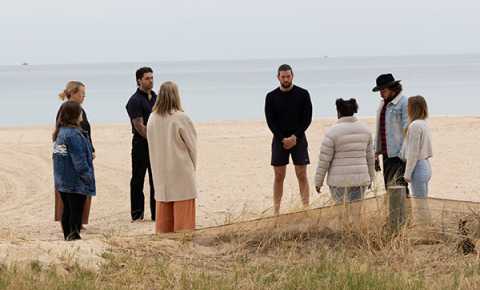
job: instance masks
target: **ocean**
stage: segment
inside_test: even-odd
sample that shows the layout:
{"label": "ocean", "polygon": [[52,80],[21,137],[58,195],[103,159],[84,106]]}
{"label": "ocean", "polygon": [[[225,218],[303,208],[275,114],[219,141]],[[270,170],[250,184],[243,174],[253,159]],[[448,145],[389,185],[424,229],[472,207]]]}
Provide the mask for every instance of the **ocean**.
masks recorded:
{"label": "ocean", "polygon": [[379,74],[390,72],[402,81],[407,96],[420,94],[427,98],[432,115],[452,116],[461,115],[478,115],[480,111],[480,55],[401,56],[391,57],[335,57],[292,59],[272,59],[221,61],[192,61],[137,63],[74,64],[68,65],[36,65],[0,66],[0,126],[23,126],[52,124],[60,102],[57,96],[68,80],[80,80],[87,85],[87,97],[84,106],[92,123],[115,123],[128,122],[125,106],[128,99],[136,89],[135,70],[141,66],[151,66],[154,71],[156,92],[163,81],[172,80],[179,85],[185,110],[197,122],[232,120],[262,120],[265,94],[279,85],[276,79],[276,68],[283,63],[291,64],[294,70],[296,84],[309,90],[314,108],[314,118],[331,117],[336,115],[334,103],[337,98],[357,98],[360,106],[359,117],[374,116],[380,99],[378,94],[371,91]]}

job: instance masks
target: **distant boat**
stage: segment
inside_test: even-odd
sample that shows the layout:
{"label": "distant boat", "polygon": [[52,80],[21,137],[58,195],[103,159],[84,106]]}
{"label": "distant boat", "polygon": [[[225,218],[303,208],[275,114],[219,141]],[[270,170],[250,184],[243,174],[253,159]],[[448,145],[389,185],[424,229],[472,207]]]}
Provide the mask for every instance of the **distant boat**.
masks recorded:
{"label": "distant boat", "polygon": [[28,66],[30,64],[26,62],[24,62],[23,61],[22,66]]}

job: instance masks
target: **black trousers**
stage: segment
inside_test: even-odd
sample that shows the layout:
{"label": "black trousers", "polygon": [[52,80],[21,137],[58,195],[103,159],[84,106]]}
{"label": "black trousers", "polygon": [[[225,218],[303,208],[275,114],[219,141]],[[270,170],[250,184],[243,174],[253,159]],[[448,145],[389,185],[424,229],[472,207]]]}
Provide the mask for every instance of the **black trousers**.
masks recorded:
{"label": "black trousers", "polygon": [[383,166],[384,170],[383,170],[385,186],[386,188],[397,185],[406,186],[407,190],[407,195],[409,192],[408,187],[408,183],[404,180],[404,176],[406,168],[406,163],[401,159],[399,157],[387,158],[384,155],[383,162]]}
{"label": "black trousers", "polygon": [[82,223],[82,218],[84,205],[86,200],[86,195],[76,193],[72,193],[60,192],[60,193],[64,206],[61,222],[62,228],[64,235],[65,240],[75,240],[80,239],[80,231]]}
{"label": "black trousers", "polygon": [[144,217],[144,205],[145,201],[144,188],[144,184],[146,172],[148,171],[150,188],[150,211],[152,220],[155,220],[155,211],[156,207],[155,198],[155,194],[149,157],[148,144],[144,138],[134,136],[132,143],[132,150],[131,154],[132,160],[132,176],[130,184],[131,214],[132,220],[143,219]]}

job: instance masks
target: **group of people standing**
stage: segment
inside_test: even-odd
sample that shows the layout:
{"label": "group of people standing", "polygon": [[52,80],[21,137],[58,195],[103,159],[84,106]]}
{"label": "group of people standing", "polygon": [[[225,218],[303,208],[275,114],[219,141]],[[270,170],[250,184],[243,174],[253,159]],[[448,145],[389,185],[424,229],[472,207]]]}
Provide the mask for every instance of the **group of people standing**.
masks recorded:
{"label": "group of people standing", "polygon": [[[432,156],[431,138],[427,123],[428,111],[425,99],[421,96],[407,97],[402,94],[402,85],[390,73],[378,76],[374,90],[380,92],[382,99],[377,116],[377,127],[375,142],[368,127],[357,119],[358,105],[355,99],[338,99],[335,104],[339,121],[327,130],[321,148],[315,178],[315,189],[320,194],[326,175],[331,194],[337,203],[361,199],[374,180],[376,171],[380,171],[380,155],[383,160],[383,170],[386,186],[411,184],[411,195],[415,197],[427,197],[431,170],[429,160]],[[197,165],[197,134],[193,122],[182,109],[180,94],[177,85],[172,82],[164,82],[156,94],[153,89],[153,70],[147,66],[136,70],[137,91],[129,98],[126,108],[132,127],[132,175],[130,183],[131,216],[132,222],[144,219],[145,205],[144,182],[148,171],[150,187],[150,212],[157,234],[195,229],[195,201],[198,193],[195,176]],[[80,232],[88,222],[91,200],[96,194],[95,177],[93,163],[95,152],[91,136],[91,128],[82,105],[85,98],[85,85],[77,81],[70,81],[60,96],[63,102],[57,114],[55,130],[53,134],[53,152],[55,195],[55,219],[61,222],[65,240],[81,239]],[[277,76],[280,86],[266,95],[265,114],[268,126],[273,133],[271,156],[271,164],[274,170],[273,202],[275,215],[279,215],[287,166],[291,156],[295,169],[302,201],[305,208],[309,206],[310,191],[306,168],[310,163],[306,132],[312,122],[312,103],[308,91],[293,84],[294,72],[288,64],[279,66]]]}
{"label": "group of people standing", "polygon": [[[195,229],[195,201],[197,194],[195,175],[197,160],[197,135],[192,120],[183,112],[178,86],[172,82],[166,82],[161,85],[158,95],[153,91],[153,69],[144,66],[136,71],[137,90],[129,99],[126,108],[131,121],[133,135],[131,156],[132,166],[132,175],[130,183],[131,217],[133,222],[143,220],[145,203],[144,186],[145,176],[148,170],[150,186],[150,203],[151,219],[156,221],[156,233],[163,233]],[[70,81],[59,95],[62,102],[56,118],[56,126],[53,135],[53,154],[55,197],[55,220],[61,222],[65,240],[71,241],[81,239],[80,232],[88,222],[91,200],[96,194],[95,177],[93,163],[95,152],[91,136],[91,128],[82,105],[86,94],[86,87],[82,82]]]}
{"label": "group of people standing", "polygon": [[[402,93],[403,89],[400,80],[396,80],[391,73],[379,75],[372,92],[379,92],[382,100],[379,107],[376,120],[377,128],[374,140],[368,126],[355,117],[359,107],[356,99],[337,99],[335,103],[338,121],[326,131],[321,147],[315,177],[315,189],[320,194],[326,177],[332,198],[338,203],[349,202],[362,199],[367,189],[372,186],[377,171],[381,171],[380,160],[382,158],[385,187],[400,185],[405,186],[407,191],[410,183],[411,196],[418,198],[418,204],[424,202],[428,194],[428,185],[432,175],[429,159],[433,156],[430,130],[426,121],[428,117],[428,108],[425,98],[421,96],[406,97]],[[279,87],[267,95],[265,105],[265,114],[268,125],[273,134],[271,164],[274,169],[274,213],[279,214],[286,169],[291,155],[299,185],[299,190],[304,206],[308,207],[309,188],[306,168],[309,163],[308,142],[305,133],[311,122],[312,106],[308,91],[293,84],[293,69],[288,65],[281,65],[278,70]]]}

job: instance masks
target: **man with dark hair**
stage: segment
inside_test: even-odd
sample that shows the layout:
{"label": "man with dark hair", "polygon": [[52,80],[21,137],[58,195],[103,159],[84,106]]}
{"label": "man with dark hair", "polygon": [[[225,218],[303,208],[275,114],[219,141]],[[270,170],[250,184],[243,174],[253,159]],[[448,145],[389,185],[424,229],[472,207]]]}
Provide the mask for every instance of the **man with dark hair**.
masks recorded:
{"label": "man with dark hair", "polygon": [[395,80],[392,74],[381,74],[376,81],[376,85],[373,89],[374,92],[379,92],[382,99],[377,114],[377,124],[375,148],[376,166],[377,171],[380,171],[379,160],[381,154],[383,158],[383,170],[385,186],[401,185],[408,186],[403,177],[406,164],[401,158],[401,150],[404,139],[404,133],[408,126],[408,111],[407,113],[408,98],[402,95],[402,86],[399,80]]}
{"label": "man with dark hair", "polygon": [[146,133],[146,125],[157,97],[153,90],[153,70],[148,67],[142,67],[136,71],[136,81],[138,87],[136,91],[130,98],[126,107],[131,122],[133,135],[131,156],[132,160],[132,176],[130,184],[131,214],[132,221],[143,220],[144,216],[144,204],[145,200],[144,193],[144,181],[147,170],[149,175],[150,193],[150,208],[152,220],[155,220],[155,195],[149,158],[149,152]]}
{"label": "man with dark hair", "polygon": [[311,123],[312,117],[312,104],[308,91],[293,84],[293,79],[294,75],[292,69],[289,65],[284,64],[279,67],[277,76],[280,86],[267,94],[265,104],[265,110],[266,120],[269,127],[273,134],[271,164],[274,169],[274,211],[275,215],[279,214],[281,201],[283,193],[283,185],[286,173],[286,169],[291,155],[295,168],[296,174],[299,184],[300,193],[304,207],[308,207],[309,203],[309,187],[307,175],[307,165],[310,164],[307,139],[305,133]]}

